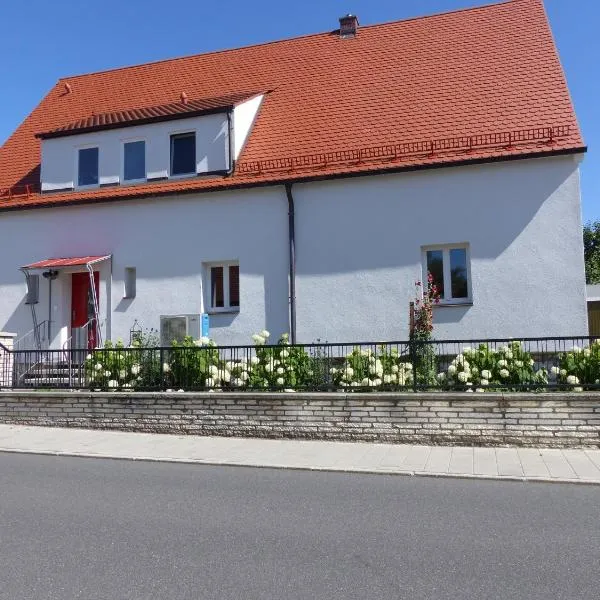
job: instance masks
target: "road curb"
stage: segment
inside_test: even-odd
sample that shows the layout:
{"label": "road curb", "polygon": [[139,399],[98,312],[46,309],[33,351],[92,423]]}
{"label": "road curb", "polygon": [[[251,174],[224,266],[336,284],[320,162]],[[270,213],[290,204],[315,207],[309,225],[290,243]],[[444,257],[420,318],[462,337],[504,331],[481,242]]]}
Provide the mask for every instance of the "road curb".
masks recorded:
{"label": "road curb", "polygon": [[526,483],[538,483],[571,484],[600,486],[600,481],[596,480],[585,479],[536,477],[532,476],[514,476],[450,473],[441,473],[406,470],[380,469],[371,469],[312,466],[284,465],[257,463],[247,463],[232,461],[226,461],[168,457],[126,456],[93,453],[43,450],[28,450],[0,447],[0,453],[8,453],[63,457],[87,458],[162,463],[191,464],[209,466],[239,467],[322,472],[332,472],[349,474],[353,473],[362,474],[414,477],[446,478],[470,480],[506,481]]}

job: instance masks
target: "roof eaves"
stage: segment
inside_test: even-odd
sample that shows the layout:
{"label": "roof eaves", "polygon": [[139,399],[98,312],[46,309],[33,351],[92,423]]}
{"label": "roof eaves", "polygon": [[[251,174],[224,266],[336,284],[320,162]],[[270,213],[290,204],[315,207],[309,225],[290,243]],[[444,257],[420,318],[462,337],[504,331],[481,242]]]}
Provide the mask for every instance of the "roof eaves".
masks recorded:
{"label": "roof eaves", "polygon": [[9,205],[0,204],[0,212],[8,212],[22,210],[82,205],[103,204],[114,202],[133,201],[167,196],[197,194],[243,189],[276,186],[291,183],[301,184],[322,181],[393,174],[407,172],[423,171],[493,163],[577,155],[587,153],[588,147],[583,145],[557,149],[517,154],[467,158],[457,158],[451,161],[444,162],[389,166],[357,171],[341,171],[337,173],[317,174],[294,174],[270,179],[248,180],[236,182],[234,178],[230,177],[223,180],[223,185],[205,188],[186,188],[174,190],[164,190],[158,191],[144,190],[137,194],[122,196],[117,195],[99,198],[89,197],[84,198],[78,197],[58,202],[49,202],[48,198],[42,200],[44,195],[40,194],[34,199]]}

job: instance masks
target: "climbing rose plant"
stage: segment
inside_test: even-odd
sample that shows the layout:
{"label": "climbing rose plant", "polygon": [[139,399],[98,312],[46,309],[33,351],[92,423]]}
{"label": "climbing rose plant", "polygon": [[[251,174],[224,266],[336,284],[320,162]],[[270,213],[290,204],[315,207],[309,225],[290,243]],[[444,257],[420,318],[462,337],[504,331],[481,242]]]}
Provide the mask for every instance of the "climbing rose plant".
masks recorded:
{"label": "climbing rose plant", "polygon": [[411,339],[430,340],[433,329],[433,307],[440,303],[440,295],[432,274],[428,273],[427,281],[425,286],[419,281],[415,282],[416,291],[414,303],[414,319],[413,328],[411,332]]}
{"label": "climbing rose plant", "polygon": [[428,273],[427,281],[425,286],[419,281],[415,282],[416,291],[410,335],[411,349],[411,356],[416,376],[416,383],[421,386],[434,386],[436,383],[437,361],[433,345],[429,343],[432,339],[433,325],[433,307],[440,303],[440,295],[432,274]]}

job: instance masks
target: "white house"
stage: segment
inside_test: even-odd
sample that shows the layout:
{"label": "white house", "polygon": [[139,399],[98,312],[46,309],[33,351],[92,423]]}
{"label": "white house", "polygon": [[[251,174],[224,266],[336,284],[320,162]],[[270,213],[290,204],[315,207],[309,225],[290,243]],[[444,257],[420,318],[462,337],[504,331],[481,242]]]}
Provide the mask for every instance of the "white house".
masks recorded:
{"label": "white house", "polygon": [[15,332],[23,345],[83,346],[128,336],[134,323],[162,330],[165,342],[177,331],[200,335],[202,313],[209,314],[210,335],[220,344],[249,343],[251,334],[266,327],[274,336],[289,331],[298,342],[396,340],[408,337],[408,306],[415,293],[414,282],[432,273],[445,294],[434,315],[437,339],[587,335],[587,319],[578,167],[585,149],[541,0],[512,0],[496,5],[365,27],[349,14],[334,31],[277,42],[61,79],[0,149],[0,330]]}

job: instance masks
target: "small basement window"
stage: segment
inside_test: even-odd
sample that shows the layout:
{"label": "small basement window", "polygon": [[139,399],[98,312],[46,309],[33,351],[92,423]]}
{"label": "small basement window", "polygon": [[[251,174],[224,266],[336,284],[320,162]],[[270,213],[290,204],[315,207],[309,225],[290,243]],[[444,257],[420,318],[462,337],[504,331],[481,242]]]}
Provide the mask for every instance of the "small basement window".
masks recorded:
{"label": "small basement window", "polygon": [[441,304],[467,304],[472,302],[470,271],[470,263],[469,248],[467,244],[455,245],[435,246],[423,248],[423,277],[425,282],[430,272],[439,292]]}
{"label": "small basement window", "polygon": [[196,136],[195,132],[171,135],[170,164],[170,172],[171,176],[177,175],[196,174]]}
{"label": "small basement window", "polygon": [[35,304],[39,302],[39,275],[35,274],[29,274],[26,279],[27,288],[26,293],[26,304]]}
{"label": "small basement window", "polygon": [[123,168],[123,181],[137,181],[146,179],[146,166],[145,141],[139,140],[140,141],[125,142],[123,148],[123,157],[124,161]]}
{"label": "small basement window", "polygon": [[126,267],[124,274],[124,298],[129,299],[135,298],[136,294],[136,267]]}
{"label": "small basement window", "polygon": [[99,147],[89,148],[79,149],[78,154],[78,186],[87,186],[98,185],[99,181]]}
{"label": "small basement window", "polygon": [[239,279],[239,263],[228,262],[227,263],[213,264],[208,265],[207,269],[208,273],[210,297],[209,298],[209,310],[215,312],[228,312],[239,311],[240,302]]}

